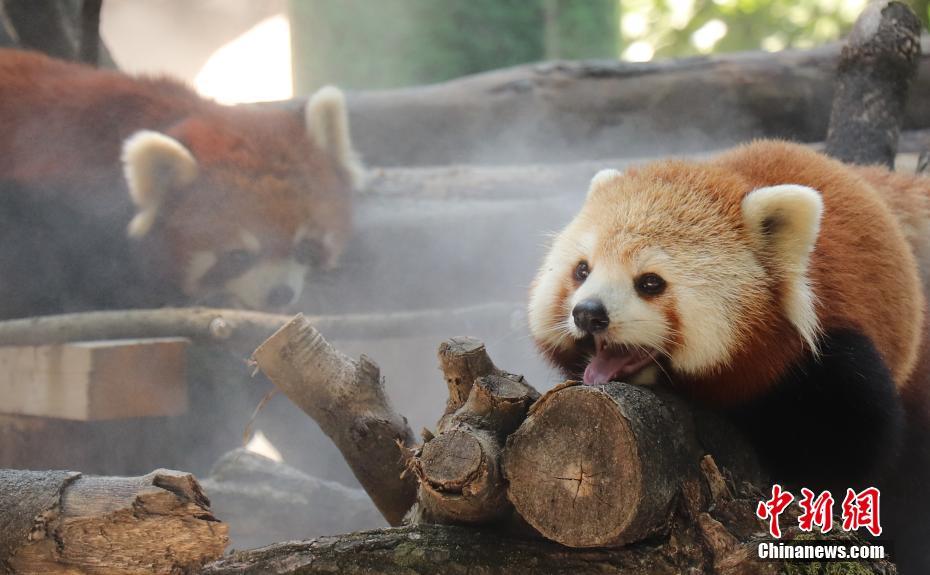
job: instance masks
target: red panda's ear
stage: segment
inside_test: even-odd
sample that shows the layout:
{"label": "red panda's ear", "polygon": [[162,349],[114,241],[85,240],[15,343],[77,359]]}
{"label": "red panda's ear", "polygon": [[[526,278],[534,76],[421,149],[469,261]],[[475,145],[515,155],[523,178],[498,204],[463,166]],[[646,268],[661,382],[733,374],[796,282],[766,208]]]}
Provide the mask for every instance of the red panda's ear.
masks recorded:
{"label": "red panda's ear", "polygon": [[141,237],[148,233],[152,227],[165,197],[170,188],[189,184],[196,179],[198,170],[197,162],[187,148],[175,139],[155,131],[144,130],[135,133],[124,141],[122,148],[122,160],[124,173],[132,200],[138,210],[128,227],[128,234],[132,237]]}
{"label": "red panda's ear", "polygon": [[822,197],[815,189],[799,185],[786,184],[756,189],[745,196],[741,206],[744,221],[756,243],[764,253],[763,257],[779,270],[788,284],[784,304],[788,319],[793,323],[812,350],[816,350],[816,339],[819,328],[814,303],[814,296],[808,281],[807,272],[810,255],[817,241],[823,209]]}
{"label": "red panda's ear", "polygon": [[364,169],[351,143],[348,117],[344,94],[337,87],[327,86],[320,89],[310,97],[305,109],[305,119],[308,136],[316,145],[330,153],[351,178],[353,188],[358,189],[363,185]]}
{"label": "red panda's ear", "polygon": [[597,190],[604,188],[612,181],[622,176],[621,172],[615,169],[603,169],[595,174],[590,183],[588,191],[588,198]]}

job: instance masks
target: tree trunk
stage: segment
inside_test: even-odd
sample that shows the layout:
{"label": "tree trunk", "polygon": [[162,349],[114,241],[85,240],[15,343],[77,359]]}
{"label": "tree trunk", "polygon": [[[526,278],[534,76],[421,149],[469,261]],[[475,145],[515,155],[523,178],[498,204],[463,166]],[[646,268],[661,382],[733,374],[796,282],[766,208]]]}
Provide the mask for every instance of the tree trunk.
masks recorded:
{"label": "tree trunk", "polygon": [[827,154],[848,163],[863,164],[882,164],[894,169],[894,162],[909,89],[916,73],[921,52],[920,43],[921,22],[905,3],[890,0],[868,3],[849,36],[840,56],[825,150]]}
{"label": "tree trunk", "polygon": [[175,471],[157,470],[145,476],[132,478],[84,476],[77,472],[0,470],[0,570],[13,574],[122,575],[174,574],[193,571],[221,555],[227,543],[227,527],[215,519],[209,510],[209,501],[192,475]]}

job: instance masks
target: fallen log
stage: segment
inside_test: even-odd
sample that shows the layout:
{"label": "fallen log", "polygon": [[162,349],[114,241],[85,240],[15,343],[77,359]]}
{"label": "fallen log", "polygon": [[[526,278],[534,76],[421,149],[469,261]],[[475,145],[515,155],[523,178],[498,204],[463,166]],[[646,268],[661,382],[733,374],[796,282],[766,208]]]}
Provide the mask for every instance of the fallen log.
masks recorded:
{"label": "fallen log", "polygon": [[193,476],[178,471],[158,470],[141,477],[100,477],[65,471],[38,471],[0,470],[0,571],[12,574],[114,575],[173,574],[193,571],[220,556],[227,545],[227,527],[211,515],[208,501]]}
{"label": "fallen log", "polygon": [[[439,165],[456,163],[497,164],[568,162],[605,158],[691,153],[724,148],[753,138],[771,137],[810,142],[823,141],[827,131],[834,77],[841,47],[838,43],[807,50],[788,50],[775,53],[751,52],[638,63],[614,61],[546,62],[493,71],[435,85],[382,91],[358,92],[348,95],[353,141],[368,165],[393,166]],[[903,126],[908,129],[930,128],[930,104],[921,97],[907,103]],[[919,57],[915,93],[930,93],[930,54]],[[303,106],[299,101],[287,105]]]}
{"label": "fallen log", "polygon": [[[756,547],[765,540],[758,538],[733,543],[725,552],[721,544],[714,548],[721,550],[717,563],[702,557],[709,548],[704,542],[714,537],[701,535],[704,531],[681,529],[678,540],[654,544],[638,544],[619,549],[572,549],[546,541],[508,537],[492,531],[463,528],[454,526],[421,524],[399,528],[369,531],[296,542],[285,542],[254,550],[235,552],[207,566],[203,575],[365,575],[465,575],[477,573],[484,575],[512,575],[520,572],[538,575],[596,574],[601,575],[696,575],[713,572],[729,575],[776,575],[782,573],[804,573],[811,563],[773,560],[763,562],[756,559]],[[831,561],[831,573],[884,574],[895,573],[894,568],[887,560]],[[710,534],[720,523],[707,514],[702,522]],[[847,535],[837,536],[838,540],[855,540]]]}
{"label": "fallen log", "polygon": [[[177,337],[187,338],[199,343],[224,343],[234,348],[253,350],[255,346],[288,322],[293,316],[242,310],[201,308],[197,307],[85,312],[0,321],[0,346],[39,345],[85,341]],[[517,303],[495,302],[459,308],[364,314],[351,314],[309,317],[308,321],[318,328],[333,334],[338,339],[372,339],[421,335],[428,330],[432,320],[444,320],[444,326],[457,323],[464,327],[513,313],[517,308]]]}
{"label": "fallen log", "polygon": [[409,450],[416,443],[407,421],[393,410],[384,391],[377,364],[364,355],[357,361],[345,356],[329,344],[303,315],[298,315],[255,349],[251,360],[288,398],[318,423],[323,432],[333,440],[358,480],[389,524],[398,526],[415,499],[416,483],[413,477],[405,472],[408,466]]}
{"label": "fallen log", "polygon": [[920,36],[922,27],[919,19],[905,3],[891,0],[868,3],[849,35],[840,55],[825,149],[826,153],[847,163],[864,164],[881,163],[893,169],[909,89],[914,79],[921,55]]}

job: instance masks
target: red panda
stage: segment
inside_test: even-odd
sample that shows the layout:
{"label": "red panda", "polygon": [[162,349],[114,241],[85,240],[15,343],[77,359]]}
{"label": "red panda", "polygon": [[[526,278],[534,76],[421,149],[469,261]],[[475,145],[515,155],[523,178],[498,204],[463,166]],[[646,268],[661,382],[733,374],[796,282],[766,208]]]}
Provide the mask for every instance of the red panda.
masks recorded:
{"label": "red panda", "polygon": [[270,106],[223,106],[200,97],[182,83],[166,78],[136,78],[17,50],[0,50],[0,316],[10,317],[102,307],[131,307],[186,302],[256,308],[283,308],[299,298],[306,272],[332,268],[343,250],[351,228],[351,191],[358,186],[363,171],[350,142],[344,96],[335,87],[322,88],[300,111]]}
{"label": "red panda", "polygon": [[930,387],[927,310],[930,264],[930,180],[888,172],[882,168],[847,166],[799,145],[761,141],[740,147],[707,162],[663,161],[620,172],[606,169],[593,178],[582,210],[555,239],[530,291],[529,328],[541,352],[570,376],[594,385],[614,380],[649,383],[661,376],[679,391],[728,415],[754,442],[774,481],[791,485],[841,490],[873,483],[882,486],[882,521],[893,539],[902,572],[927,572],[930,562],[927,550],[930,470],[927,391]]}

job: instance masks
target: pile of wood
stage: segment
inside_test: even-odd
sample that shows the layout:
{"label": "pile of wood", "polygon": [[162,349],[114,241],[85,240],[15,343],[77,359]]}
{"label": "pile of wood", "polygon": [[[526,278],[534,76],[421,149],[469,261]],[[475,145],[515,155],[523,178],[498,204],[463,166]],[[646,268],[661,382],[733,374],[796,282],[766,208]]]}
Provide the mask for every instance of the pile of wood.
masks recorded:
{"label": "pile of wood", "polygon": [[[496,367],[480,341],[462,337],[441,343],[438,354],[448,393],[448,403],[433,432],[425,429],[418,443],[405,420],[391,408],[377,367],[369,358],[351,359],[327,343],[305,317],[297,316],[257,349],[252,359],[269,378],[331,436],[388,522],[403,527],[324,538],[301,544],[290,543],[234,554],[209,566],[207,573],[407,573],[411,569],[432,573],[506,573],[531,566],[539,573],[587,572],[595,564],[599,573],[776,573],[785,563],[757,561],[756,547],[768,538],[765,526],[755,516],[762,473],[751,449],[727,423],[660,388],[646,388],[617,383],[594,387],[568,382],[541,395],[523,378]],[[885,561],[856,563],[865,572],[884,572],[891,567]],[[789,538],[798,530],[785,529]]]}

